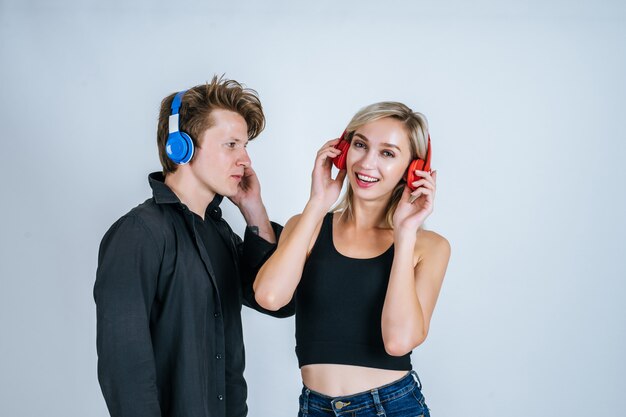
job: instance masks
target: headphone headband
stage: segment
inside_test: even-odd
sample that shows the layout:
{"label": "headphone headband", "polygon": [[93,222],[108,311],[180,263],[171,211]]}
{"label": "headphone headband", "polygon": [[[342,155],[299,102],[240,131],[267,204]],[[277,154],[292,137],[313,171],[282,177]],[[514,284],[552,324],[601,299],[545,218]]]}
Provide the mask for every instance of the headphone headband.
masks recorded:
{"label": "headphone headband", "polygon": [[182,99],[187,90],[183,90],[178,93],[177,93],[172,102],[171,107],[171,115],[178,114],[182,103]]}
{"label": "headphone headband", "polygon": [[175,133],[179,131],[179,110],[182,104],[182,100],[183,96],[187,90],[183,90],[176,94],[172,102],[171,107],[171,113],[168,120],[169,134]]}
{"label": "headphone headband", "polygon": [[171,108],[171,113],[168,120],[168,127],[169,133],[166,145],[166,152],[171,161],[177,164],[185,164],[189,162],[193,156],[194,150],[193,142],[188,134],[180,131],[179,120],[179,110],[182,104],[182,98],[187,90],[184,90],[177,93],[172,101]]}

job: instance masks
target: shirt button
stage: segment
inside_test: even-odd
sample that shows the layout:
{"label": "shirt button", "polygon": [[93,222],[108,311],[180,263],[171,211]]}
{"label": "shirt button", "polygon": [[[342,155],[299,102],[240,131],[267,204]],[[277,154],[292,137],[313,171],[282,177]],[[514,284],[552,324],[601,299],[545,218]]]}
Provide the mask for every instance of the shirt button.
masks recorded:
{"label": "shirt button", "polygon": [[222,358],[222,355],[220,354],[216,354],[216,359],[218,359],[218,360]]}
{"label": "shirt button", "polygon": [[220,317],[220,313],[219,312],[215,312],[214,315],[215,319],[216,318]]}
{"label": "shirt button", "polygon": [[222,396],[224,395],[219,395],[217,396],[218,400],[222,401],[224,397]]}

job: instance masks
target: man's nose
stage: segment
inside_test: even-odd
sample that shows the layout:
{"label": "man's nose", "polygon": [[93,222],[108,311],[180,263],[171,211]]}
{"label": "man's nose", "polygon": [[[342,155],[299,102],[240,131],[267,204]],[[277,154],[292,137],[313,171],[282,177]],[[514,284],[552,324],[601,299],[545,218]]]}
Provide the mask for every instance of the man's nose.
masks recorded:
{"label": "man's nose", "polygon": [[249,167],[251,164],[251,160],[248,153],[246,148],[243,148],[242,153],[239,158],[238,163],[238,165],[243,165],[241,166]]}

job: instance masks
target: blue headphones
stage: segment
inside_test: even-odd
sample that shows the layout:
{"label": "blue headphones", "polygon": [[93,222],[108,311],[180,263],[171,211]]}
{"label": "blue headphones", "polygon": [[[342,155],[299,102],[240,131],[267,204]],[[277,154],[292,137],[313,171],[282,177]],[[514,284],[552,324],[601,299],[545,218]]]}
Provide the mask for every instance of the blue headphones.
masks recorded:
{"label": "blue headphones", "polygon": [[181,106],[183,96],[186,90],[184,90],[176,94],[172,102],[171,109],[171,114],[168,121],[169,133],[166,145],[166,153],[170,160],[175,163],[180,165],[187,164],[192,158],[194,151],[193,141],[188,134],[179,130],[179,110]]}

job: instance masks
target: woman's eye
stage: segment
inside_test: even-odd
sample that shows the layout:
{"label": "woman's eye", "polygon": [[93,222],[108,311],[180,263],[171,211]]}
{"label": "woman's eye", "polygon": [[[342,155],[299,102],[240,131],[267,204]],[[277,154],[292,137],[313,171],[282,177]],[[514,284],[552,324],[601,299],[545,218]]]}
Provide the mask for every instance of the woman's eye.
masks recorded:
{"label": "woman's eye", "polygon": [[394,154],[392,152],[388,151],[384,151],[382,152],[383,156],[388,157],[394,157]]}
{"label": "woman's eye", "polygon": [[355,140],[354,145],[355,147],[360,148],[364,148],[365,146],[362,142],[356,141]]}

